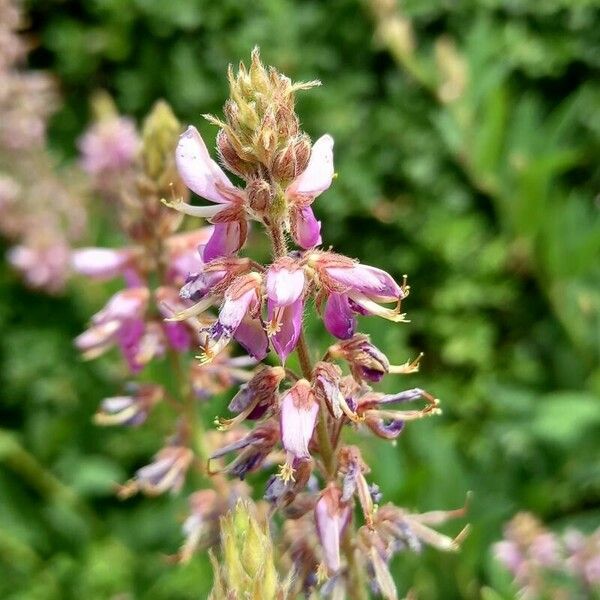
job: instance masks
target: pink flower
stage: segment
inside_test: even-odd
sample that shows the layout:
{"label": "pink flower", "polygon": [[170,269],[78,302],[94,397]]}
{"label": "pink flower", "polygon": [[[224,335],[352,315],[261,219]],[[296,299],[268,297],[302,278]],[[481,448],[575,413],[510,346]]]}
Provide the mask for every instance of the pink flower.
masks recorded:
{"label": "pink flower", "polygon": [[308,446],[313,434],[319,409],[309,382],[304,379],[300,379],[283,396],[281,400],[280,417],[282,444],[287,454],[287,464],[292,466],[294,459],[310,458]]}
{"label": "pink flower", "polygon": [[325,191],[330,187],[334,175],[333,156],[333,138],[327,134],[317,140],[313,146],[310,158],[306,169],[298,176],[292,182],[287,188],[285,193],[289,204],[291,233],[297,245],[305,249],[313,247],[321,243],[320,229],[321,223],[317,221],[310,206],[316,197]]}
{"label": "pink flower", "polygon": [[267,272],[266,281],[268,318],[269,320],[268,327],[273,346],[282,361],[286,359],[296,346],[301,330],[304,305],[304,295],[305,280],[304,271],[300,264],[289,257],[285,257],[272,265]]}
{"label": "pink flower", "polygon": [[[268,352],[268,339],[266,335],[260,314],[261,304],[261,296],[260,289],[263,278],[257,273],[252,272],[235,279],[225,292],[217,321],[209,328],[200,333],[202,337],[201,346],[203,351],[202,362],[209,362],[234,338],[243,346],[250,355],[257,360],[262,360]],[[209,306],[214,301],[214,297],[208,296],[199,302],[194,310],[198,310]]]}
{"label": "pink flower", "polygon": [[204,248],[203,259],[207,261],[237,252],[244,244],[247,233],[247,223],[243,205],[244,199],[242,192],[233,185],[216,162],[211,159],[204,141],[195,127],[191,126],[181,135],[176,151],[176,163],[180,176],[189,189],[201,197],[215,203],[216,206],[203,207],[190,205],[180,201],[170,204],[176,209],[188,215],[212,219],[215,224],[212,236]]}
{"label": "pink flower", "polygon": [[315,506],[315,519],[318,535],[323,551],[324,562],[329,574],[333,575],[340,570],[340,543],[343,532],[350,519],[351,513],[350,508],[341,501],[341,492],[337,486],[330,484],[321,495]]}
{"label": "pink flower", "polygon": [[[322,293],[327,299],[323,315],[325,326],[331,334],[341,339],[349,339],[354,335],[356,327],[356,315],[374,315],[396,322],[405,321],[405,315],[400,312],[400,303],[408,294],[408,286],[399,286],[389,274],[380,269],[359,263],[344,256],[328,252],[315,252],[308,256],[308,263],[316,272]],[[382,307],[379,303],[392,303],[396,303],[396,307],[392,309]]]}

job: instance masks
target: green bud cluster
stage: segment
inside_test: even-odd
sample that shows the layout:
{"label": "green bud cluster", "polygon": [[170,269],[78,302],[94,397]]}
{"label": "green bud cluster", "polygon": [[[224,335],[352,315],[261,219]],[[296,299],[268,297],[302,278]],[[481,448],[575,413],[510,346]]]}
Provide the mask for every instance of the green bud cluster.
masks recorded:
{"label": "green bud cluster", "polygon": [[254,514],[254,507],[247,501],[240,500],[232,511],[221,519],[221,544],[223,559],[221,565],[211,553],[214,572],[214,586],[209,600],[284,600],[288,598],[287,585],[279,583],[273,555],[273,544],[267,525],[260,524]]}

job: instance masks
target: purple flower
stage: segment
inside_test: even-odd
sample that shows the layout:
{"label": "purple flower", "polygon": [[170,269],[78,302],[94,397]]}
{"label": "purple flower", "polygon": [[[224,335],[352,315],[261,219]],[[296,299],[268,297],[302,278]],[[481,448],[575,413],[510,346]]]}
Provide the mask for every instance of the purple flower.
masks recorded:
{"label": "purple flower", "polygon": [[211,159],[204,141],[195,127],[190,126],[181,136],[176,151],[176,163],[180,176],[189,189],[198,195],[216,204],[215,206],[202,207],[189,205],[181,200],[167,204],[177,210],[189,215],[211,219],[215,226],[211,237],[204,248],[203,259],[207,262],[217,257],[233,254],[243,246],[247,233],[247,224],[244,207],[244,197],[241,191],[234,186],[216,162]]}
{"label": "purple flower", "polygon": [[155,456],[153,462],[139,469],[136,473],[134,479],[120,488],[119,497],[126,498],[140,491],[149,496],[155,496],[170,491],[174,493],[180,491],[183,486],[186,474],[194,458],[192,450],[186,447],[177,445],[172,445],[162,448]]}
{"label": "purple flower", "polygon": [[[417,420],[425,417],[440,414],[439,401],[424,390],[417,387],[394,394],[382,394],[371,392],[367,392],[356,400],[356,411],[355,421],[364,423],[373,433],[385,439],[396,439],[403,430],[404,426],[407,421]],[[426,399],[427,404],[422,410],[391,410],[387,407],[395,404],[413,401],[420,398]]]}
{"label": "purple flower", "polygon": [[139,371],[142,366],[135,360],[134,351],[144,332],[143,316],[146,310],[150,294],[149,290],[143,286],[135,288],[129,288],[116,293],[108,302],[103,309],[94,315],[91,320],[93,325],[75,339],[75,344],[83,353],[85,358],[94,358],[102,354],[115,343],[119,345],[133,373]]}
{"label": "purple flower", "polygon": [[287,188],[285,192],[289,205],[291,232],[296,244],[305,249],[311,248],[321,243],[320,229],[322,224],[317,221],[312,210],[311,205],[315,198],[330,187],[334,175],[333,156],[333,138],[327,134],[317,140],[313,146],[310,158],[306,168],[301,174],[297,176]]}
{"label": "purple flower", "polygon": [[[250,355],[257,360],[262,360],[268,352],[268,339],[260,315],[262,278],[260,274],[252,272],[234,279],[225,292],[217,321],[210,327],[201,332],[202,362],[209,362],[234,338],[243,346]],[[199,311],[209,307],[215,299],[210,296],[205,298],[189,310]],[[184,311],[175,317],[179,320]]]}
{"label": "purple flower", "polygon": [[293,478],[293,463],[295,459],[311,458],[308,447],[313,434],[319,409],[309,382],[304,379],[300,379],[282,396],[280,410],[280,420],[282,444],[287,454],[287,459],[282,471],[282,478],[287,479]]}
{"label": "purple flower", "polygon": [[264,417],[267,412],[277,405],[279,385],[285,376],[285,370],[279,366],[272,367],[266,366],[257,372],[251,380],[241,386],[238,392],[230,402],[228,409],[238,415],[232,419],[217,419],[220,429],[230,428],[246,419],[255,420]]}
{"label": "purple flower", "polygon": [[[356,330],[356,314],[380,316],[394,322],[405,321],[405,315],[400,312],[400,302],[408,295],[408,289],[405,285],[399,286],[389,274],[380,269],[359,263],[344,256],[328,252],[313,252],[308,257],[308,265],[315,270],[321,290],[321,296],[327,298],[323,316],[325,325],[331,334],[341,339],[350,339]],[[379,303],[392,303],[396,303],[396,307],[393,309],[381,307]]]}
{"label": "purple flower", "polygon": [[243,480],[247,473],[257,470],[264,462],[280,438],[279,426],[276,420],[269,420],[264,423],[256,427],[249,433],[243,437],[221,448],[212,454],[210,458],[211,461],[218,459],[232,452],[240,451],[237,457],[230,463],[222,468],[212,472],[226,472],[238,477]]}
{"label": "purple flower", "polygon": [[301,331],[304,305],[304,295],[305,279],[304,272],[300,264],[289,257],[285,257],[272,265],[267,272],[266,280],[268,319],[268,330],[275,350],[283,362],[295,348]]}

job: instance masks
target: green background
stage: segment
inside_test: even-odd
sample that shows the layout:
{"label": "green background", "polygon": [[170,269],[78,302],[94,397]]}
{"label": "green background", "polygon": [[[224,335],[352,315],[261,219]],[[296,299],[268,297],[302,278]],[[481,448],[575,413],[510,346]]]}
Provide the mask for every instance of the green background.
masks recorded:
{"label": "green background", "polygon": [[[388,379],[385,390],[421,385],[442,399],[444,416],[411,425],[395,445],[368,437],[360,442],[386,500],[417,510],[460,507],[468,490],[474,492],[469,517],[473,529],[460,554],[398,555],[392,566],[401,593],[413,587],[419,599],[450,598],[514,598],[508,579],[491,560],[490,544],[501,537],[502,524],[518,510],[532,510],[558,531],[572,523],[588,531],[598,524],[600,492],[600,367],[600,166],[600,3],[592,0],[407,0],[397,7],[413,25],[415,49],[401,56],[385,44],[370,4],[356,1],[226,0],[31,0],[29,29],[37,42],[30,63],[57,74],[66,104],[51,123],[51,145],[65,163],[75,156],[75,142],[89,119],[88,97],[100,87],[112,92],[121,111],[142,118],[157,98],[169,100],[181,121],[197,124],[207,137],[216,133],[199,115],[218,111],[227,94],[225,70],[260,44],[263,59],[295,79],[322,79],[323,87],[302,94],[297,105],[305,129],[314,139],[326,131],[334,135],[337,180],[313,206],[323,222],[324,241],[341,252],[386,269],[398,277],[407,272],[413,289],[405,307],[412,323],[396,325],[365,318],[361,323],[396,364],[425,351],[420,375]],[[210,586],[210,569],[202,556],[185,566],[169,566],[164,556],[177,550],[187,497],[115,500],[113,481],[123,481],[158,449],[171,421],[159,411],[142,430],[130,431],[97,429],[90,420],[101,398],[119,393],[122,371],[116,355],[83,364],[70,342],[115,287],[74,283],[66,296],[53,299],[26,291],[3,264],[0,273],[0,413],[0,597],[9,599],[204,598]],[[437,93],[444,76],[435,57],[439,39],[451,39],[469,74],[459,99],[442,103]],[[223,399],[202,409],[208,423],[223,407]],[[117,243],[92,221],[93,236]],[[310,323],[313,338],[328,343],[317,323]],[[464,523],[453,523],[443,530],[454,535]]]}

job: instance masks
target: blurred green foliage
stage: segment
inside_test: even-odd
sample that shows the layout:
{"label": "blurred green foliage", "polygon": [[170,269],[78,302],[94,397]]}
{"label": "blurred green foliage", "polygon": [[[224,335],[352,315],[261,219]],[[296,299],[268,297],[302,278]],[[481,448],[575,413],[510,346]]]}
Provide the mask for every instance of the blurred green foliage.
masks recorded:
{"label": "blurred green foliage", "polygon": [[[299,109],[305,128],[313,137],[327,131],[335,137],[337,181],[315,204],[328,245],[399,275],[408,273],[414,289],[405,306],[412,324],[393,327],[369,319],[362,324],[397,363],[425,351],[421,374],[390,383],[394,388],[422,385],[443,399],[444,417],[413,424],[395,447],[378,440],[361,441],[386,499],[419,510],[460,506],[468,489],[474,492],[470,518],[474,528],[460,555],[403,555],[393,563],[401,591],[413,586],[419,598],[482,598],[511,598],[515,591],[490,559],[489,544],[501,536],[501,524],[519,509],[528,508],[559,529],[569,522],[587,529],[598,522],[600,403],[600,220],[598,199],[600,135],[600,3],[593,0],[465,0],[408,0],[388,10],[413,30],[413,45],[399,49],[382,33],[381,6],[353,0],[255,0],[252,4],[235,0],[30,0],[31,29],[39,43],[31,58],[34,65],[52,70],[61,81],[66,104],[52,125],[52,143],[67,158],[88,118],[87,98],[99,87],[113,93],[121,110],[141,117],[159,96],[169,100],[181,120],[196,123],[207,136],[215,133],[199,115],[219,111],[227,92],[224,74],[228,63],[247,58],[253,45],[260,45],[264,59],[296,79],[322,79],[323,87],[300,96]],[[0,439],[0,597],[15,600],[66,598],[203,598],[210,585],[209,567],[203,557],[184,567],[168,565],[163,556],[176,550],[186,498],[115,501],[112,486],[150,458],[166,431],[159,415],[140,431],[99,430],[90,421],[100,398],[118,391],[121,375],[116,357],[83,364],[70,343],[109,291],[75,288],[67,299],[50,299],[25,292],[3,266],[0,283],[2,425]],[[445,96],[440,91],[449,78],[459,92]],[[326,343],[315,322],[310,329]],[[207,422],[218,411],[206,408]]]}

